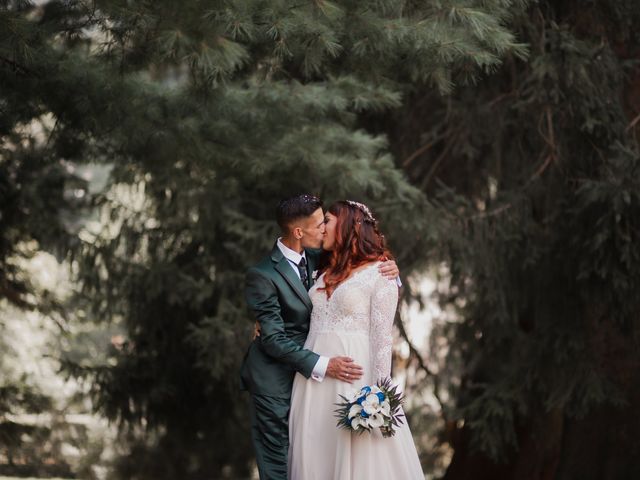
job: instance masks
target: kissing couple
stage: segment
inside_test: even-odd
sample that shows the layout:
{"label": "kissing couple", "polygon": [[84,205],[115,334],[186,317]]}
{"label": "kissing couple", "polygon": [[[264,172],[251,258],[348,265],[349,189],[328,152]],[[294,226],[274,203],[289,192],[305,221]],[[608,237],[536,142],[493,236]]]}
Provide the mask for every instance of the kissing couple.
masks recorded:
{"label": "kissing couple", "polygon": [[351,398],[354,390],[390,377],[392,349],[392,328],[398,301],[398,270],[379,230],[378,223],[366,205],[349,200],[335,202],[324,213],[321,200],[314,196],[303,194],[281,201],[277,209],[277,220],[282,232],[270,254],[248,270],[246,280],[246,299],[257,320],[259,332],[249,347],[241,369],[241,387],[249,391],[252,439],[261,480],[357,480],[374,477],[389,480],[425,479],[406,419],[398,428],[394,436],[385,438],[377,428],[360,434],[336,427],[335,409],[341,395]]}

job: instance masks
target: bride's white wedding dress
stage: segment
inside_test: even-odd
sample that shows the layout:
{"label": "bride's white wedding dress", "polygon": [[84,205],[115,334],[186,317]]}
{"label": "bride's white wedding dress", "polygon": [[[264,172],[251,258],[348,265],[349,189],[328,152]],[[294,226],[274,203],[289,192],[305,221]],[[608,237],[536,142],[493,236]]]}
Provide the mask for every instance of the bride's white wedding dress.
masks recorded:
{"label": "bride's white wedding dress", "polygon": [[340,401],[339,394],[347,396],[349,392],[390,376],[392,345],[392,327],[398,299],[398,290],[395,281],[384,278],[378,271],[378,263],[373,263],[356,272],[336,288],[328,300],[325,291],[317,290],[324,286],[324,278],[320,277],[309,293],[313,303],[310,330],[304,347],[324,356],[348,356],[364,368],[364,376],[352,385],[326,376],[321,383],[297,374],[294,379],[289,422],[289,479],[294,480],[359,480],[369,478],[382,478],[386,480],[423,480],[424,476],[406,419],[393,437],[383,438],[378,429],[359,435],[336,426],[335,403]]}

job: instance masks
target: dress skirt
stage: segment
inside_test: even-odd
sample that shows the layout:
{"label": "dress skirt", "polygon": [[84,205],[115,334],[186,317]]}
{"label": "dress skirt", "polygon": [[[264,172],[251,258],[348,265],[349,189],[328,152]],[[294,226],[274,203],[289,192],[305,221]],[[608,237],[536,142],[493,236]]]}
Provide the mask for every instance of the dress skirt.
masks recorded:
{"label": "dress skirt", "polygon": [[388,480],[424,480],[424,475],[406,418],[393,437],[384,438],[378,429],[360,434],[336,426],[338,420],[335,415],[336,403],[342,401],[339,395],[349,396],[355,390],[373,383],[371,368],[369,335],[339,331],[324,331],[309,337],[304,347],[324,356],[349,356],[364,369],[364,376],[352,385],[326,376],[322,382],[296,374],[293,385],[289,423],[289,450],[288,477],[292,480],[360,480],[370,478],[378,478]]}

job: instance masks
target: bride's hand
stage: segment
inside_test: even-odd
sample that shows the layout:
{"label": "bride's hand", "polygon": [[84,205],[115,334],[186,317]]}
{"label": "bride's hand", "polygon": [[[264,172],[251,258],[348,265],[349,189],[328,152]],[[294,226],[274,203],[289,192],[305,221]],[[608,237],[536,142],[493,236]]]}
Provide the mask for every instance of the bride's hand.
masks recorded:
{"label": "bride's hand", "polygon": [[329,361],[325,375],[345,382],[350,383],[361,378],[363,374],[363,370],[361,366],[357,365],[350,357],[332,357]]}

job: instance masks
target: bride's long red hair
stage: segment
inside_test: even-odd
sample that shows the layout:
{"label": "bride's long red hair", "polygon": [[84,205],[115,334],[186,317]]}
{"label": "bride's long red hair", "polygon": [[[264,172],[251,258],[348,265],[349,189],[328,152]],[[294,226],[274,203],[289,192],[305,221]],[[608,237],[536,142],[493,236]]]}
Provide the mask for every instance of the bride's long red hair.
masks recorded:
{"label": "bride's long red hair", "polygon": [[366,209],[345,201],[337,201],[329,207],[328,212],[337,217],[335,232],[335,241],[333,250],[325,253],[321,265],[324,272],[324,281],[325,285],[321,290],[325,290],[329,298],[339,284],[349,277],[354,269],[371,262],[392,259],[391,253],[386,246],[385,238],[379,231],[377,223]]}

